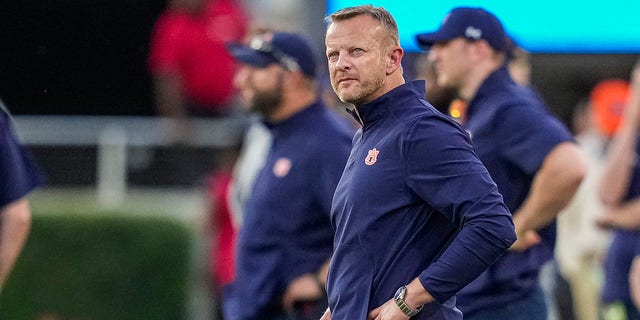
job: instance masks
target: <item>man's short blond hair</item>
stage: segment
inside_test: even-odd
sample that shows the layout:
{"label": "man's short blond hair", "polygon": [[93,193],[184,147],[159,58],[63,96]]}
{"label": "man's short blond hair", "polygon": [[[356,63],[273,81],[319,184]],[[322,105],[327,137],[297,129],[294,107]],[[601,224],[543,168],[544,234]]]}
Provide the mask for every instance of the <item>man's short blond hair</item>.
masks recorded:
{"label": "man's short blond hair", "polygon": [[392,15],[383,7],[377,7],[370,5],[361,5],[341,9],[326,17],[325,20],[328,24],[338,21],[347,20],[354,17],[362,15],[368,15],[380,23],[386,31],[393,45],[400,46],[399,35],[397,24]]}

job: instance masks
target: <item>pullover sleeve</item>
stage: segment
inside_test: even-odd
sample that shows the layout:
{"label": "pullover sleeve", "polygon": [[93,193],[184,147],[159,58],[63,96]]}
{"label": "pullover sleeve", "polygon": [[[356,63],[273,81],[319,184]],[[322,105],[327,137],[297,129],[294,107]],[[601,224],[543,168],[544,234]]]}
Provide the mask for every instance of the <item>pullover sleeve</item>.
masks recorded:
{"label": "pullover sleeve", "polygon": [[444,215],[459,231],[437,259],[418,276],[421,283],[436,300],[442,303],[454,295],[483,272],[501,256],[516,239],[514,228],[510,213],[488,172],[475,153],[469,137],[462,128],[441,117],[431,117],[418,120],[407,131],[404,148],[407,161],[407,181],[409,187],[440,214]]}

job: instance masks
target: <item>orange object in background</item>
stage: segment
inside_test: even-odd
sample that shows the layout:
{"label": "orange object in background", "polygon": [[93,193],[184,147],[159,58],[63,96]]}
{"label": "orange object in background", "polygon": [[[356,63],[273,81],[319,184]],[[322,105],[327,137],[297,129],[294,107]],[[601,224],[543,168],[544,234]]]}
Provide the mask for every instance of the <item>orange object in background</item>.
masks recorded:
{"label": "orange object in background", "polygon": [[629,95],[629,85],[628,81],[620,79],[606,79],[598,83],[592,90],[590,96],[591,109],[596,128],[600,133],[609,138],[613,136],[619,126],[627,104]]}
{"label": "orange object in background", "polygon": [[454,99],[451,103],[449,107],[449,115],[455,119],[458,123],[463,124],[465,123],[466,118],[467,104],[464,100],[460,99]]}

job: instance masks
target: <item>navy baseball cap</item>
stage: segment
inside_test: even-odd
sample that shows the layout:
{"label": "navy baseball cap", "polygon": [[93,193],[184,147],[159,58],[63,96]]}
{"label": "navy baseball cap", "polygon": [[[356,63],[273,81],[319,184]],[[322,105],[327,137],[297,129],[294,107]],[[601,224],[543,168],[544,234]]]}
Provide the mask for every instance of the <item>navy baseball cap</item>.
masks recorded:
{"label": "navy baseball cap", "polygon": [[227,49],[234,58],[246,64],[258,67],[266,67],[273,63],[278,63],[282,65],[289,71],[300,71],[307,76],[313,78],[316,74],[316,62],[315,55],[309,40],[300,34],[284,32],[277,32],[275,33],[267,33],[256,36],[246,45],[235,43],[231,43],[227,44]]}
{"label": "navy baseball cap", "polygon": [[416,38],[419,45],[422,49],[427,50],[436,42],[445,41],[460,37],[472,40],[486,40],[495,50],[504,52],[508,51],[507,38],[503,26],[496,16],[482,8],[463,7],[453,8],[444,19],[439,30],[434,32],[418,34]]}

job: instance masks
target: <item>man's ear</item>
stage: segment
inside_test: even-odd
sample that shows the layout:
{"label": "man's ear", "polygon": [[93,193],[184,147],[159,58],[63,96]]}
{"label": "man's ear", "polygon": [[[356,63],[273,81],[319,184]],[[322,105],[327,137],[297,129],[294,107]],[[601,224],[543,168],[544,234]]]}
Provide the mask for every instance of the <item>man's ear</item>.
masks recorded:
{"label": "man's ear", "polygon": [[283,83],[285,87],[290,87],[297,84],[301,82],[301,81],[304,77],[303,73],[300,71],[286,71],[285,69],[284,76],[284,83]]}
{"label": "man's ear", "polygon": [[404,52],[402,48],[398,46],[393,46],[388,54],[388,58],[387,62],[386,71],[388,75],[391,74],[401,67],[401,63]]}
{"label": "man's ear", "polygon": [[484,58],[488,57],[493,55],[495,51],[487,41],[483,40],[479,41],[474,42],[475,46],[476,54],[477,54]]}

